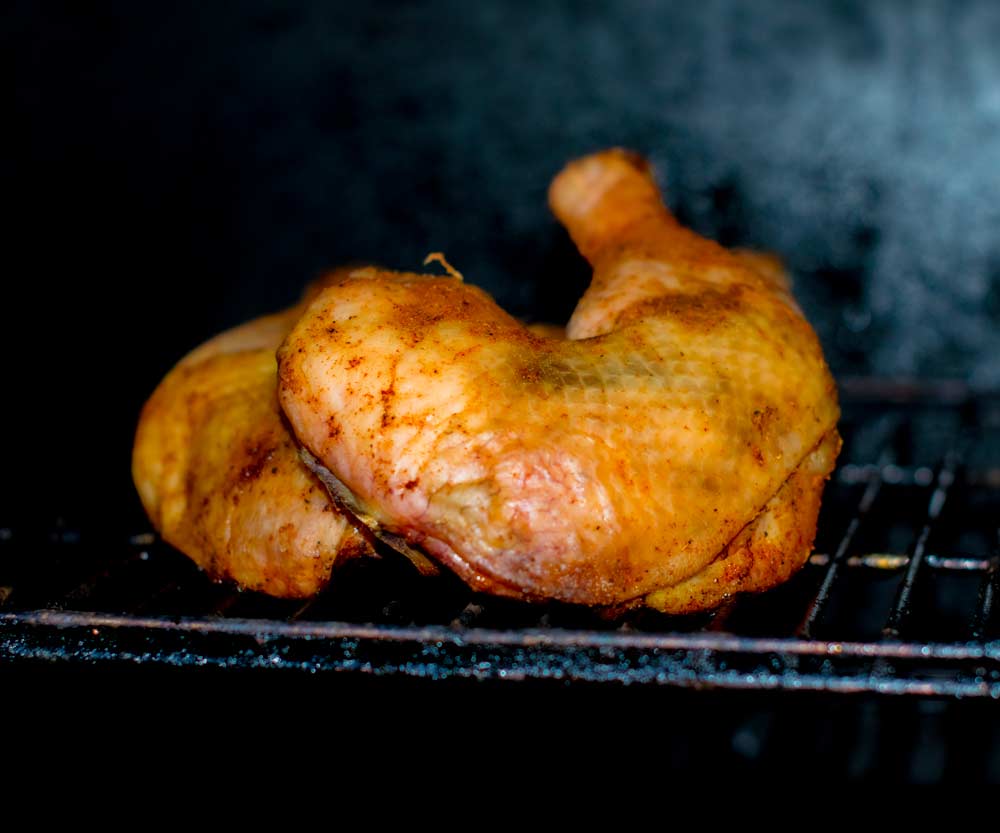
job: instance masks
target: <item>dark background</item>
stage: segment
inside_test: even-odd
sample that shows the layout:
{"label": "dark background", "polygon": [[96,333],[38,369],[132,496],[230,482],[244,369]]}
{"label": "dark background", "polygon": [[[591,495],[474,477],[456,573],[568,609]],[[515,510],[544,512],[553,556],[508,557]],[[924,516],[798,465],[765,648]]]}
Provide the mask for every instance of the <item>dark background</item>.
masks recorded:
{"label": "dark background", "polygon": [[640,150],[654,161],[671,205],[682,219],[722,242],[779,251],[794,273],[797,295],[818,330],[835,372],[966,378],[981,387],[1000,386],[1000,6],[988,2],[617,2],[476,3],[458,2],[339,3],[258,1],[234,4],[12,3],[3,12],[2,49],[13,84],[4,133],[3,190],[8,209],[5,313],[13,452],[8,452],[7,507],[51,491],[53,467],[82,510],[135,505],[127,472],[132,433],[140,404],[177,357],[216,331],[290,302],[310,276],[347,260],[416,270],[427,251],[444,250],[455,265],[517,315],[561,321],[585,286],[588,274],[544,205],[548,179],[572,156],[617,143]]}

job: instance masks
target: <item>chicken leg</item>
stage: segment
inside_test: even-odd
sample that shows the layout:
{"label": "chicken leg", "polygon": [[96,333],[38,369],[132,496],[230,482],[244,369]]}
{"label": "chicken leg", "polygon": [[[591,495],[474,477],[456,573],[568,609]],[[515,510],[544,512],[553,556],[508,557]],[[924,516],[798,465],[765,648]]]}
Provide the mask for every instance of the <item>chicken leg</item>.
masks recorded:
{"label": "chicken leg", "polygon": [[303,310],[302,305],[261,318],[221,334],[192,351],[169,372],[143,408],[133,447],[133,477],[148,515],[165,540],[189,556],[214,579],[231,579],[241,586],[281,597],[305,597],[317,593],[329,580],[334,564],[371,551],[366,541],[330,499],[321,482],[301,462],[296,441],[285,426],[277,400],[275,350]]}
{"label": "chicken leg", "polygon": [[787,577],[804,561],[811,546],[822,487],[838,450],[836,390],[815,335],[772,270],[756,266],[679,226],[663,205],[644,163],[621,151],[608,151],[571,164],[552,184],[550,203],[596,272],[570,323],[570,341],[539,338],[501,310],[484,292],[455,279],[361,268],[319,294],[279,350],[279,398],[297,438],[334,474],[355,511],[458,572],[473,588],[508,596],[613,606],[645,603],[674,613],[711,607],[735,591],[761,589]]}

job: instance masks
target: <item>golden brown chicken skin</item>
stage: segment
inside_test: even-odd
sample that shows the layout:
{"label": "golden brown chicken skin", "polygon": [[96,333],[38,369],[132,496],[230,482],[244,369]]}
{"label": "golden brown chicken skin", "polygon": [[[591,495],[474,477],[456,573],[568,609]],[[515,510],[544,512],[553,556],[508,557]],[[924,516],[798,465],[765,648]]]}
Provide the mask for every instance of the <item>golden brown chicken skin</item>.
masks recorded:
{"label": "golden brown chicken skin", "polygon": [[326,584],[336,563],[370,551],[366,542],[331,501],[321,482],[301,463],[297,445],[283,421],[276,394],[276,349],[303,309],[299,306],[278,314],[266,316],[217,336],[188,355],[165,377],[143,409],[134,444],[132,473],[145,509],[163,538],[193,559],[214,579],[230,579],[243,587],[281,597],[305,597],[315,594]]}
{"label": "golden brown chicken skin", "polygon": [[836,392],[817,341],[772,264],[733,254],[679,226],[667,211],[643,163],[620,151],[608,151],[571,164],[552,184],[550,204],[594,269],[594,279],[568,326],[571,341],[537,337],[497,307],[485,293],[456,279],[361,269],[319,294],[279,351],[280,400],[298,439],[340,480],[358,512],[449,566],[478,590],[531,599],[549,598],[592,605],[646,604],[676,613],[714,606],[735,591],[762,589],[788,577],[808,557],[821,491],[838,452]]}

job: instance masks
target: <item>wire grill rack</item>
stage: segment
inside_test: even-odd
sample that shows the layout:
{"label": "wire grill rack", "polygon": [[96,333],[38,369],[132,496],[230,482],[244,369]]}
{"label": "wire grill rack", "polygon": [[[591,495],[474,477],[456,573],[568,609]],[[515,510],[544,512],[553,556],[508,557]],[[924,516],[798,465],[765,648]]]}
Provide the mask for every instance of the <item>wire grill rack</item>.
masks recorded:
{"label": "wire grill rack", "polygon": [[814,556],[793,580],[766,594],[738,598],[715,613],[678,618],[641,610],[612,621],[590,610],[564,605],[529,605],[475,595],[454,579],[415,577],[404,560],[390,557],[349,565],[323,594],[306,602],[276,600],[211,582],[183,557],[147,530],[135,504],[104,523],[60,519],[12,519],[0,528],[0,663],[45,660],[92,664],[275,669],[498,680],[551,679],[691,688],[766,689],[1000,699],[1000,395],[972,391],[959,382],[919,383],[857,378],[842,382],[844,453],[825,494]]}

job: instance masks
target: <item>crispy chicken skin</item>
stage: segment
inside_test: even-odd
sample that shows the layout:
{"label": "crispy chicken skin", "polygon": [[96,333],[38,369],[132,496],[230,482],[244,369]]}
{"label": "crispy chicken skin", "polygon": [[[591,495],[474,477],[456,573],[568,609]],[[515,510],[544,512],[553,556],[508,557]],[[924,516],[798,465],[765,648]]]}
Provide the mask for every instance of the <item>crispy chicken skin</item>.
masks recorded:
{"label": "crispy chicken skin", "polygon": [[305,597],[316,593],[328,582],[334,563],[370,551],[366,542],[333,504],[321,483],[300,461],[297,444],[284,424],[277,399],[275,350],[303,310],[300,306],[254,321],[221,334],[188,354],[163,380],[143,409],[133,449],[133,476],[146,511],[164,539],[188,555],[214,579],[231,579],[241,586],[281,597]]}
{"label": "crispy chicken skin", "polygon": [[808,557],[822,489],[838,451],[836,390],[814,334],[792,300],[777,264],[758,255],[737,256],[679,226],[664,206],[644,162],[622,151],[608,151],[571,163],[551,185],[550,204],[594,269],[594,279],[568,325],[569,341],[538,337],[505,313],[482,291],[454,279],[360,268],[319,294],[279,350],[279,398],[297,437],[344,485],[357,512],[452,568],[474,588],[510,596],[612,606],[647,604],[672,613],[711,608],[736,591],[762,589],[788,577]]}

